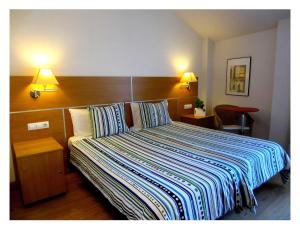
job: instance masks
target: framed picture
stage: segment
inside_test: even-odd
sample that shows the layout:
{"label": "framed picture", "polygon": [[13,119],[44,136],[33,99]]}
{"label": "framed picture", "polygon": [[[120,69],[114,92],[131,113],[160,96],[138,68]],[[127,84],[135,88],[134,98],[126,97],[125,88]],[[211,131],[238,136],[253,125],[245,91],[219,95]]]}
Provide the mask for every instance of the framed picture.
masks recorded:
{"label": "framed picture", "polygon": [[251,57],[240,57],[242,58],[237,58],[227,59],[227,64],[226,85],[226,94],[230,95],[245,96],[249,96],[250,77],[251,69]]}

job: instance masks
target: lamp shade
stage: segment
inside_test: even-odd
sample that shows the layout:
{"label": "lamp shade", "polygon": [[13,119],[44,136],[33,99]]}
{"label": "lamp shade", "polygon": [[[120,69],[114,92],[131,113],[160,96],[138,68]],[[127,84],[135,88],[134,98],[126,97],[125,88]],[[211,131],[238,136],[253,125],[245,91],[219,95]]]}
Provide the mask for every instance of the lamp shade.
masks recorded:
{"label": "lamp shade", "polygon": [[180,82],[183,83],[197,82],[197,79],[193,72],[186,72],[182,75],[181,80]]}
{"label": "lamp shade", "polygon": [[36,75],[33,79],[32,84],[43,85],[57,85],[59,84],[51,70],[52,69],[39,69],[37,74]]}

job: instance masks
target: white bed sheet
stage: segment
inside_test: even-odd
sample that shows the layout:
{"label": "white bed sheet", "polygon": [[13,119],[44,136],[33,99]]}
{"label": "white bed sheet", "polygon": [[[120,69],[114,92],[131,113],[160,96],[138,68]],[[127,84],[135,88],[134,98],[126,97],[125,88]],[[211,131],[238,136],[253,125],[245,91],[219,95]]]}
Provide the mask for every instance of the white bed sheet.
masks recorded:
{"label": "white bed sheet", "polygon": [[93,136],[73,136],[69,138],[68,141],[68,147],[70,151],[73,142],[79,140],[86,138],[90,138]]}

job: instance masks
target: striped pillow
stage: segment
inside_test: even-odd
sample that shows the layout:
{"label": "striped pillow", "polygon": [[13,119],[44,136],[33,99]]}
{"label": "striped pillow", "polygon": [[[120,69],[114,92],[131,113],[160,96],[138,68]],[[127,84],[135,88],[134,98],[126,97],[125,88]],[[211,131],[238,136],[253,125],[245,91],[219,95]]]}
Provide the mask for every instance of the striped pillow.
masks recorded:
{"label": "striped pillow", "polygon": [[93,138],[97,138],[122,133],[129,131],[125,121],[124,110],[124,103],[118,103],[109,106],[97,107],[90,106],[89,108],[92,124],[93,134]]}
{"label": "striped pillow", "polygon": [[167,100],[165,100],[159,103],[145,103],[143,102],[139,103],[140,112],[142,124],[144,128],[149,128],[172,123],[168,112],[168,104]]}

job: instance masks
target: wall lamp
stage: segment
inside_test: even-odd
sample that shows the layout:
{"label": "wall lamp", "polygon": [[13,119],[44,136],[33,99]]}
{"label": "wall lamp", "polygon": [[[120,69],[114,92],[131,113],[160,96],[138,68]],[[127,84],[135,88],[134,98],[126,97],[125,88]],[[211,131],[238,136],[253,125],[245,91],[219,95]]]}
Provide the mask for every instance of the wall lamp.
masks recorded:
{"label": "wall lamp", "polygon": [[182,86],[188,88],[186,89],[190,90],[190,83],[193,82],[197,82],[197,79],[193,72],[185,72],[182,76],[180,82],[181,84],[182,82]]}
{"label": "wall lamp", "polygon": [[35,99],[39,97],[40,96],[40,92],[52,92],[57,90],[56,85],[58,85],[59,84],[51,70],[52,69],[47,69],[41,68],[43,69],[38,69],[38,71],[36,75],[34,77],[31,86],[31,91],[30,93],[31,97]]}

